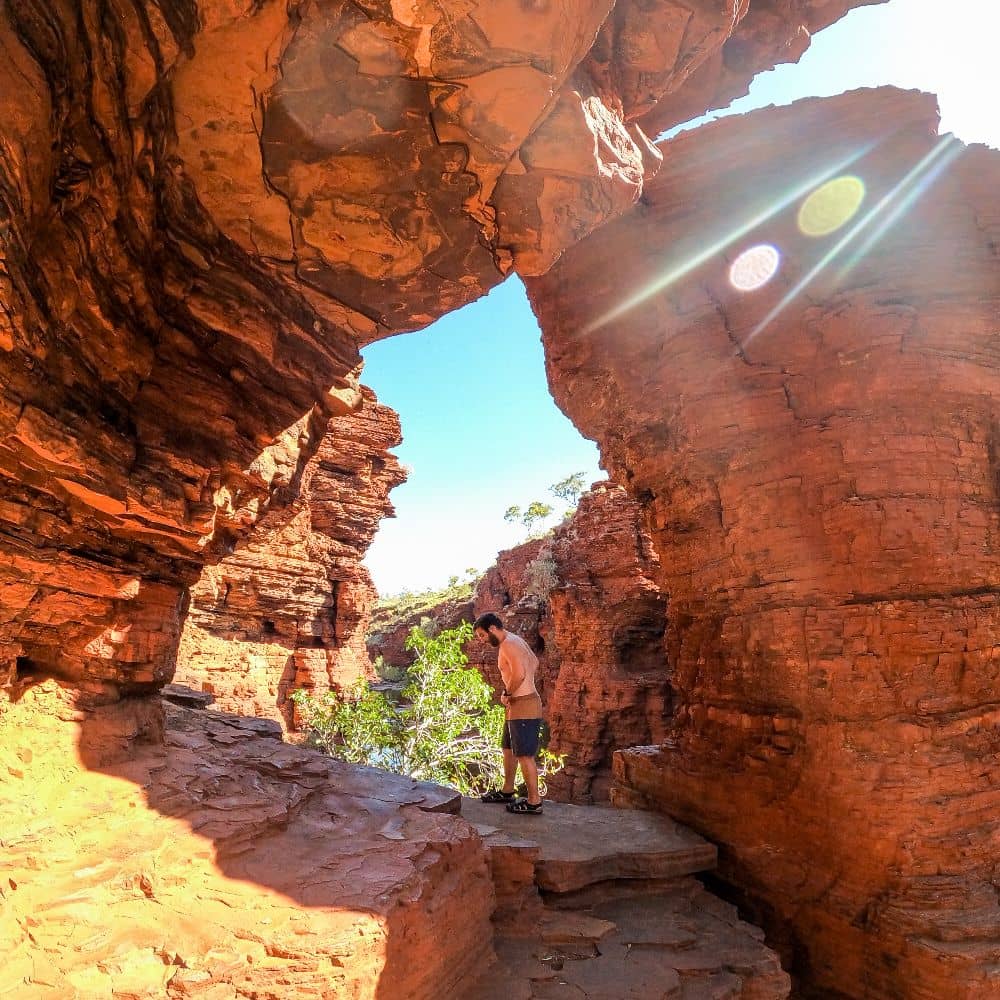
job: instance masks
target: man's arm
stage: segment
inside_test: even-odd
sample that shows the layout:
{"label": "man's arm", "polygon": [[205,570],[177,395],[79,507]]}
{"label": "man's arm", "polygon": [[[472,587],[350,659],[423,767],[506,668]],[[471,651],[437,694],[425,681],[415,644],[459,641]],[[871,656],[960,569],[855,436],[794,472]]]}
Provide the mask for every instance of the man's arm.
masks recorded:
{"label": "man's arm", "polygon": [[498,665],[504,685],[505,691],[510,694],[517,690],[526,677],[526,671],[521,664],[520,677],[515,680],[513,679],[517,665],[517,658],[511,655],[501,647],[498,656]]}

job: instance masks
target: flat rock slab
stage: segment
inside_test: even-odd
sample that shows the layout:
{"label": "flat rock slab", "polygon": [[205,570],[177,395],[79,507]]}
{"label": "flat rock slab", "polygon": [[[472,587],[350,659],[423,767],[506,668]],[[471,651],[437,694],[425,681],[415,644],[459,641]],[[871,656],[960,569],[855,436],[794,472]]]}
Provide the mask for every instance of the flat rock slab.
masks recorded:
{"label": "flat rock slab", "polygon": [[695,879],[685,878],[663,885],[654,893],[640,886],[634,895],[626,882],[605,890],[593,899],[577,898],[574,903],[587,907],[587,924],[580,924],[583,915],[573,910],[547,908],[529,932],[497,940],[498,963],[475,979],[464,982],[459,1000],[700,1000],[786,1000],[791,985],[774,952],[764,945],[762,931],[739,920],[735,908],[708,893]]}
{"label": "flat rock slab", "polygon": [[546,802],[542,815],[519,815],[508,813],[502,804],[486,804],[467,798],[462,800],[462,816],[475,826],[488,847],[536,849],[535,880],[541,890],[560,893],[570,892],[598,882],[617,879],[675,878],[716,867],[717,848],[695,833],[665,816],[640,811]]}

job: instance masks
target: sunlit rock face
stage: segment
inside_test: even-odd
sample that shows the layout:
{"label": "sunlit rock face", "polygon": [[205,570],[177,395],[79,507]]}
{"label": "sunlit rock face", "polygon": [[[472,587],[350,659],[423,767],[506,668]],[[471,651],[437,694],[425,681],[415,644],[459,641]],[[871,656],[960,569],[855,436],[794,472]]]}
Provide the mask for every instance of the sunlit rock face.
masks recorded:
{"label": "sunlit rock face", "polygon": [[[660,562],[654,578],[669,598],[667,641],[677,705],[668,739],[658,748],[622,753],[616,762],[618,780],[720,844],[723,874],[759,901],[805,982],[855,998],[992,996],[1000,919],[996,892],[1000,775],[996,686],[1000,663],[1000,561],[996,445],[1000,392],[998,250],[1000,153],[937,137],[934,98],[888,89],[859,92],[720,122],[667,145],[670,167],[631,215],[570,251],[528,290],[542,324],[552,391],[583,432],[599,440],[605,464],[638,501]],[[731,285],[730,266],[747,247],[777,248],[781,266],[753,292]],[[843,175],[857,178],[866,188],[862,201],[826,192],[805,211],[810,194]],[[806,236],[803,227],[840,213],[840,227]]]}
{"label": "sunlit rock face", "polygon": [[[660,98],[691,86],[692,73],[760,20],[735,0],[694,10],[685,5],[579,0],[561,4],[282,0],[7,1],[0,10],[0,133],[0,298],[0,686],[18,672],[54,672],[102,695],[154,689],[171,676],[187,595],[203,566],[228,553],[311,455],[294,447],[294,428],[356,404],[356,344],[419,326],[485,292],[513,268],[540,274],[573,242],[634,204],[661,161],[640,123]],[[776,38],[802,34],[841,14],[850,3],[800,0],[767,14]],[[744,59],[746,74],[798,51],[761,45]]]}
{"label": "sunlit rock face", "polygon": [[[350,998],[358,1000],[430,1000],[451,995],[492,961],[494,890],[480,838],[457,814],[460,797],[450,789],[347,764],[283,742],[274,723],[162,704],[157,696],[127,699],[83,715],[76,710],[76,692],[50,679],[30,687],[5,713],[0,759],[0,810],[3,820],[3,881],[0,887],[0,993],[18,1000],[77,997]],[[161,732],[151,743],[130,711],[138,706],[148,722],[158,713]]]}
{"label": "sunlit rock face", "polygon": [[603,0],[390,3],[386,0],[241,3],[201,0],[201,33],[172,78],[177,127],[175,148],[199,196],[228,237],[301,285],[311,300],[366,339],[417,327],[486,292],[514,267],[524,274],[541,273],[572,243],[634,203],[661,160],[642,123],[662,99],[694,89],[692,117],[764,68],[800,57],[812,33],[857,4],[806,0],[749,6],[736,0],[700,4]]}
{"label": "sunlit rock face", "polygon": [[[707,111],[724,108],[747,93],[755,75],[778,64],[797,62],[810,44],[811,35],[840,19],[849,8],[880,4],[886,0],[864,0],[848,4],[835,0],[756,0],[734,6],[702,2],[680,6],[668,0],[630,4],[616,36],[620,46],[629,45],[634,54],[625,74],[614,74],[623,92],[632,96],[631,108],[644,132],[652,137],[700,116]],[[650,19],[650,8],[663,16],[662,21]],[[599,48],[595,46],[593,57],[600,63]]]}
{"label": "sunlit rock face", "polygon": [[215,695],[214,707],[239,714],[272,718],[289,728],[296,724],[291,694],[299,688],[319,692],[347,687],[371,671],[365,647],[365,632],[375,591],[361,560],[382,518],[393,513],[387,493],[405,478],[400,464],[386,449],[399,443],[399,421],[394,411],[378,404],[371,390],[364,389],[364,408],[312,428],[323,440],[298,477],[259,520],[252,534],[221,562],[206,568],[191,592],[191,602],[180,644],[175,681]]}
{"label": "sunlit rock face", "polygon": [[335,386],[350,396],[358,359],[353,336],[318,315],[297,292],[232,243],[207,215],[167,142],[173,115],[165,75],[191,44],[198,24],[193,11],[170,6],[166,22],[153,5],[143,15],[131,4],[116,13],[96,5],[12,3],[0,10],[0,80],[3,150],[0,156],[0,299],[0,641],[5,673],[43,671],[60,675],[99,695],[152,689],[170,678],[185,602],[184,591],[207,558],[229,548],[308,453],[285,433]]}

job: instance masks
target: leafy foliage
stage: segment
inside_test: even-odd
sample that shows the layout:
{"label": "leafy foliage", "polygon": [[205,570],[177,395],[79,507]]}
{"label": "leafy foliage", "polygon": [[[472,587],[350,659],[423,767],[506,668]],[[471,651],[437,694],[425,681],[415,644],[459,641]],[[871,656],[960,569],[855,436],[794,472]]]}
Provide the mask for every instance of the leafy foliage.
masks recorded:
{"label": "leafy foliage", "polygon": [[376,674],[381,681],[396,683],[403,680],[407,674],[405,669],[386,662],[383,655],[378,654],[372,662]]}
{"label": "leafy foliage", "polygon": [[537,500],[530,503],[524,511],[517,505],[513,505],[504,513],[504,519],[510,523],[519,522],[532,534],[535,525],[547,519],[553,513],[553,508],[549,505]]}
{"label": "leafy foliage", "polygon": [[[473,628],[468,622],[433,636],[419,626],[411,630],[406,646],[417,654],[399,704],[395,704],[363,680],[343,694],[332,692],[316,697],[300,689],[292,696],[317,745],[337,758],[455,787],[464,794],[476,795],[502,781],[501,729],[505,710],[493,702],[493,692],[477,670],[468,667],[463,647],[471,638]],[[562,759],[543,750],[540,769],[550,773],[562,766]]]}
{"label": "leafy foliage", "polygon": [[[554,513],[553,506],[536,499],[523,509],[518,505],[511,505],[504,514],[504,519],[510,523],[520,523],[527,529],[529,539],[541,537],[545,534],[540,528]],[[548,491],[563,504],[562,518],[565,519],[571,516],[585,490],[584,473],[578,471],[551,485]]]}
{"label": "leafy foliage", "polygon": [[579,471],[569,475],[564,479],[550,486],[549,491],[568,506],[566,517],[573,512],[578,504],[580,498],[586,489],[583,472]]}

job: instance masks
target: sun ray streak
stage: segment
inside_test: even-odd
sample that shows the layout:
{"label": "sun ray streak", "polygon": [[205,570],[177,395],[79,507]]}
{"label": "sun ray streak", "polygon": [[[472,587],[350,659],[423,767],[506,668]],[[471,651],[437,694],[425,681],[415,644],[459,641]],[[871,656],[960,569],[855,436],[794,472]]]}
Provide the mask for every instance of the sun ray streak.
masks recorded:
{"label": "sun ray streak", "polygon": [[589,324],[583,331],[589,333],[617,319],[651,297],[661,292],[714,256],[720,253],[822,183],[841,172],[873,149],[876,144],[870,143],[830,167],[804,181],[776,202],[747,220],[699,253],[674,268]]}
{"label": "sun ray streak", "polygon": [[[873,208],[827,251],[813,267],[807,272],[754,328],[743,343],[744,348],[761,332],[863,231],[879,217],[910,185],[914,184],[914,197],[925,188],[915,183],[930,170],[933,163],[957,141],[952,135],[943,137],[928,154],[919,161]],[[899,213],[893,213],[884,220],[886,225],[897,218]],[[879,227],[878,236],[884,232],[884,227]],[[907,207],[914,199],[908,198]]]}
{"label": "sun ray streak", "polygon": [[964,145],[956,142],[949,147],[948,151],[913,187],[900,201],[900,202],[853,253],[849,260],[837,274],[836,278],[838,282],[842,281],[847,275],[911,206],[917,198],[923,195],[938,178],[964,150]]}

